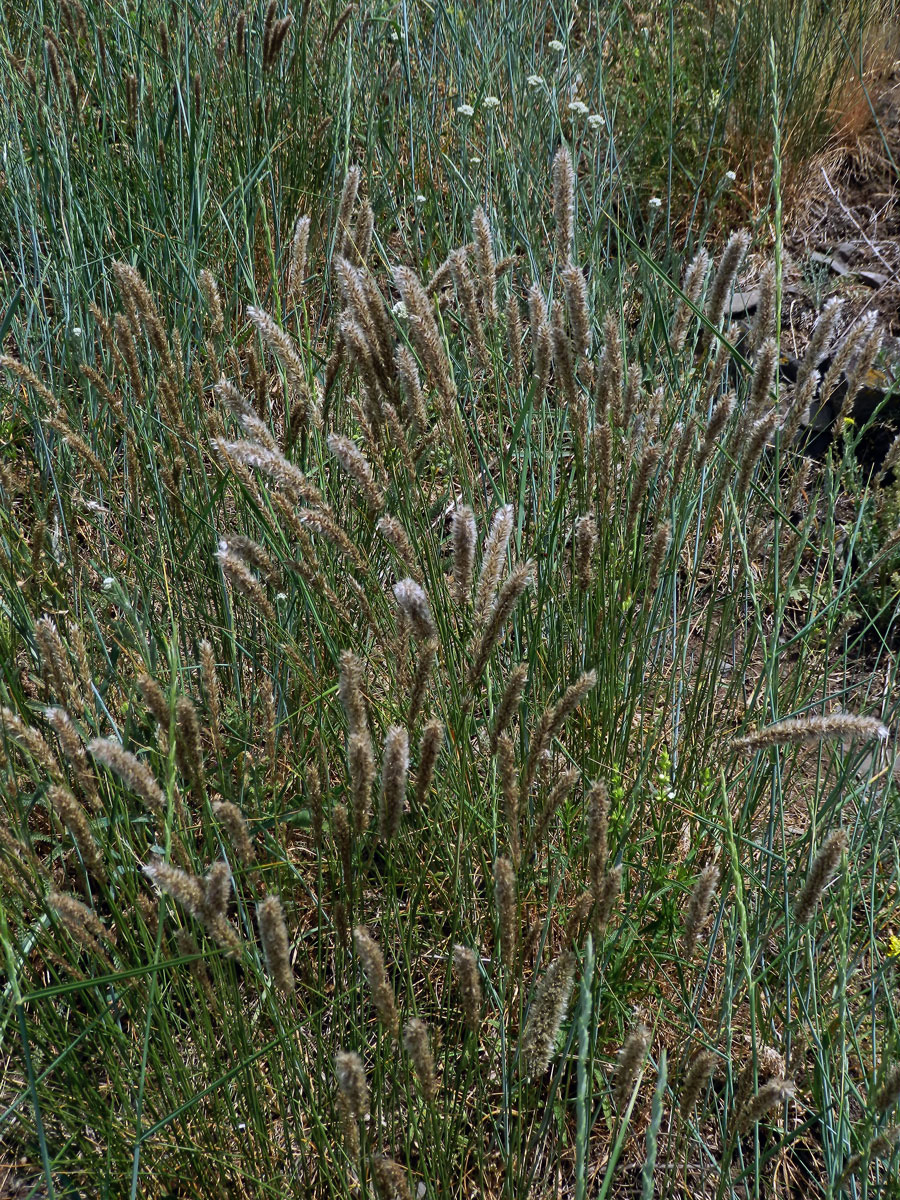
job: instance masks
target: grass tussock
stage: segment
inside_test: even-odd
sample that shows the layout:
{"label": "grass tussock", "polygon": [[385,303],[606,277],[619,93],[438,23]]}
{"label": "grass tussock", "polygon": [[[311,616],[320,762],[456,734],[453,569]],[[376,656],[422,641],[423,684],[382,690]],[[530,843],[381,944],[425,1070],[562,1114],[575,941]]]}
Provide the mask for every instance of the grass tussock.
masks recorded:
{"label": "grass tussock", "polygon": [[[451,105],[463,168],[478,147],[491,157],[491,187],[458,170],[446,204],[436,182],[420,202],[383,183],[391,133],[349,162],[348,64],[364,57],[353,95],[407,88],[429,45],[443,44],[438,19],[270,5],[204,24],[163,19],[140,34],[69,0],[55,29],[23,28],[3,82],[15,103],[37,96],[1,195],[4,271],[19,287],[3,317],[0,399],[9,438],[0,473],[0,794],[0,929],[5,961],[0,1122],[26,1184],[50,1195],[180,1195],[211,1185],[236,1196],[689,1196],[878,1194],[895,1156],[900,1069],[892,915],[897,884],[897,486],[862,474],[852,399],[881,350],[880,328],[866,315],[836,347],[833,310],[824,311],[793,383],[780,377],[778,253],[747,329],[731,322],[731,297],[753,238],[693,231],[679,272],[644,249],[632,217],[611,215],[594,145],[559,122],[546,131],[541,174],[523,156],[518,197],[493,103]],[[315,96],[332,96],[342,133],[311,126],[292,162],[273,151]],[[827,461],[811,463],[800,437],[811,403],[834,391],[836,413]],[[98,153],[90,188],[79,144],[59,211],[53,173],[76,126]],[[595,13],[547,43],[587,49]],[[412,179],[427,148],[416,125],[401,154]],[[415,99],[436,148],[443,136],[425,85]],[[141,185],[142,221],[106,217]]]}

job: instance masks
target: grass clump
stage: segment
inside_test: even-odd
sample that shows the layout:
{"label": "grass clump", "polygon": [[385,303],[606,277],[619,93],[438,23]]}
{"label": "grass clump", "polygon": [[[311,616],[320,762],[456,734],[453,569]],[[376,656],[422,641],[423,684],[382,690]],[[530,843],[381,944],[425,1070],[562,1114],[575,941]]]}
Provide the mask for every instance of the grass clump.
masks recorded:
{"label": "grass clump", "polygon": [[[730,322],[730,295],[751,237],[742,231],[691,249],[681,287],[613,221],[636,265],[633,280],[602,254],[593,218],[606,203],[584,144],[559,127],[521,227],[511,218],[516,180],[493,143],[493,190],[461,180],[445,210],[422,223],[399,193],[381,204],[376,156],[338,172],[352,120],[276,165],[273,146],[316,83],[343,94],[357,38],[374,74],[400,44],[410,75],[427,19],[307,8],[293,15],[272,4],[229,22],[153,27],[152,71],[123,73],[115,125],[130,151],[99,169],[88,256],[60,261],[39,307],[14,305],[5,318],[2,400],[13,442],[2,471],[0,932],[5,958],[2,1125],[28,1185],[54,1195],[172,1195],[216,1184],[233,1195],[590,1195],[787,1194],[786,1178],[821,1196],[880,1186],[895,1150],[898,1042],[889,913],[897,883],[895,598],[867,619],[857,603],[893,548],[864,541],[884,494],[855,469],[855,431],[842,425],[826,466],[812,468],[795,436],[821,345],[788,389],[775,375],[778,304],[762,305],[747,345]],[[168,232],[169,260],[152,251],[148,221],[125,249],[94,225],[110,195],[134,196],[127,164],[148,163],[149,93],[194,54],[213,54],[219,72],[182,81],[168,131],[197,201],[205,172],[219,201]],[[49,84],[84,109],[115,89],[107,74],[66,83],[73,48],[47,34]],[[73,46],[100,46],[97,15],[69,3]],[[107,53],[121,68],[144,57],[127,21]],[[436,46],[458,13],[428,17]],[[24,174],[3,202],[25,204]],[[59,161],[61,126],[41,154]],[[220,191],[228,159],[241,186]],[[68,309],[49,293],[72,285]],[[77,341],[64,331],[79,306]]]}

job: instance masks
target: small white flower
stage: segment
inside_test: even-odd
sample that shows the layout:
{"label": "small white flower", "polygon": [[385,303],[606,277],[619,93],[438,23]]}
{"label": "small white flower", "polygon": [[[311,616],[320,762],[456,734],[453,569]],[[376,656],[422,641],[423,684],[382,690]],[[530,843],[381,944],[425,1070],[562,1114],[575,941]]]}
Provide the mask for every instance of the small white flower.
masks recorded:
{"label": "small white flower", "polygon": [[587,116],[587,124],[592,129],[602,128],[606,123],[605,118],[602,114],[594,113]]}
{"label": "small white flower", "polygon": [[81,327],[77,326],[73,326],[71,332],[74,337],[80,337],[83,331]]}
{"label": "small white flower", "polygon": [[398,317],[403,318],[407,318],[409,314],[405,304],[401,299],[392,306],[393,313]]}
{"label": "small white flower", "polygon": [[480,156],[474,155],[469,158],[470,164],[475,165],[480,164],[482,160]]}
{"label": "small white flower", "polygon": [[278,592],[276,595],[276,601],[286,601],[287,597],[286,593],[282,592]]}
{"label": "small white flower", "polygon": [[649,206],[654,209],[659,209],[662,205],[662,200],[658,197],[650,197]]}
{"label": "small white flower", "polygon": [[500,107],[501,102],[498,97],[492,95],[484,96],[483,103],[484,108],[493,109]]}
{"label": "small white flower", "polygon": [[730,170],[725,173],[725,179],[733,183],[736,179],[736,171]]}
{"label": "small white flower", "polygon": [[107,592],[111,591],[115,585],[115,579],[112,577],[105,577],[102,582],[102,589]]}
{"label": "small white flower", "polygon": [[397,29],[392,29],[390,32],[390,40],[393,42],[397,42],[399,39],[399,35]]}
{"label": "small white flower", "polygon": [[424,194],[418,193],[415,198],[415,199],[418,204],[422,204],[426,203],[426,197]]}
{"label": "small white flower", "polygon": [[548,44],[548,49],[555,51],[560,52],[564,51],[565,47],[563,43],[557,39],[553,39]]}
{"label": "small white flower", "polygon": [[471,105],[463,104],[458,106],[456,110],[457,114],[466,117],[470,117],[474,115],[474,109]]}
{"label": "small white flower", "polygon": [[545,81],[543,76],[536,74],[530,74],[526,80],[526,84],[531,88],[538,88],[544,86]]}
{"label": "small white flower", "polygon": [[583,101],[575,100],[568,104],[568,110],[579,115],[585,115],[589,112],[588,107]]}

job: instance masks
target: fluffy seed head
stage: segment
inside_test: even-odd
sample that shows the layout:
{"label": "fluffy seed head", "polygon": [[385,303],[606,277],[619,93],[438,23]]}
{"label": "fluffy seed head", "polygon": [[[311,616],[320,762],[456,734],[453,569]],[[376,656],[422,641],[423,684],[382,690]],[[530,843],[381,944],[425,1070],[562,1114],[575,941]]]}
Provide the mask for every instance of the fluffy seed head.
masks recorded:
{"label": "fluffy seed head", "polygon": [[514,390],[518,391],[523,386],[524,374],[522,344],[522,326],[518,300],[511,285],[507,301],[506,312],[507,342],[509,351],[510,371],[510,382]]}
{"label": "fluffy seed head", "polygon": [[738,1132],[745,1133],[775,1108],[794,1096],[796,1089],[792,1081],[776,1077],[764,1084],[756,1094],[749,1099],[738,1116]]}
{"label": "fluffy seed head", "polygon": [[367,729],[367,721],[365,703],[363,696],[364,673],[362,660],[350,651],[343,651],[340,656],[340,672],[338,693],[347,717],[348,729],[351,736],[360,734]]}
{"label": "fluffy seed head", "polygon": [[900,1064],[895,1064],[888,1072],[884,1081],[875,1096],[875,1108],[880,1113],[885,1113],[895,1105],[900,1097]]}
{"label": "fluffy seed head", "polygon": [[497,710],[492,736],[491,749],[496,752],[499,737],[507,730],[514,719],[526,684],[528,673],[528,666],[524,663],[520,663],[511,671],[504,688]]}
{"label": "fluffy seed head", "polygon": [[589,516],[582,516],[576,519],[574,527],[575,559],[575,572],[579,587],[582,591],[586,591],[590,588],[594,575],[594,564],[593,560],[597,539],[597,528],[594,519]]}
{"label": "fluffy seed head", "polygon": [[839,829],[831,834],[822,845],[811,866],[804,884],[797,897],[795,905],[795,915],[797,920],[801,925],[807,923],[813,915],[825,889],[836,873],[848,841],[846,833]]}
{"label": "fluffy seed head", "polygon": [[452,518],[453,580],[453,596],[457,604],[462,605],[468,600],[470,594],[474,567],[476,527],[474,513],[470,507],[463,506],[454,510]]}
{"label": "fluffy seed head", "polygon": [[101,853],[92,833],[86,813],[75,797],[67,788],[53,784],[48,790],[48,799],[59,820],[64,824],[76,845],[85,867],[95,878],[102,881],[106,876]]}
{"label": "fluffy seed head", "polygon": [[590,314],[587,285],[584,273],[578,266],[570,263],[561,272],[566,306],[574,351],[577,356],[585,357],[589,355],[591,342],[590,321]]}
{"label": "fluffy seed head", "polygon": [[503,806],[508,830],[510,853],[514,867],[517,867],[521,856],[519,821],[520,798],[518,772],[513,744],[508,735],[502,734],[497,741],[496,749],[503,801]]}
{"label": "fluffy seed head", "polygon": [[753,751],[776,745],[801,744],[813,744],[827,740],[887,740],[890,730],[876,718],[844,713],[834,713],[829,715],[800,718],[787,718],[741,738],[736,739],[731,743],[734,749]]}
{"label": "fluffy seed head", "polygon": [[755,313],[751,322],[749,334],[751,347],[757,350],[772,333],[774,328],[776,293],[776,274],[774,264],[770,263],[763,270],[758,283],[758,299]]}
{"label": "fluffy seed head", "polygon": [[691,894],[684,920],[684,953],[686,958],[691,958],[708,919],[712,901],[720,876],[719,864],[712,862],[700,873]]}
{"label": "fluffy seed head", "polygon": [[296,298],[300,294],[307,272],[307,253],[311,221],[309,216],[299,216],[295,224],[292,241],[287,284],[290,294]]}
{"label": "fluffy seed head", "polygon": [[888,1128],[881,1134],[874,1138],[870,1146],[870,1156],[876,1158],[890,1158],[900,1140],[900,1126],[894,1126]]}
{"label": "fluffy seed head", "polygon": [[552,1058],[556,1040],[567,1010],[574,978],[575,956],[572,951],[566,951],[553,961],[538,983],[528,1014],[522,1040],[521,1052],[526,1074],[531,1078],[537,1078],[545,1072]]}
{"label": "fluffy seed head", "polygon": [[339,202],[336,224],[337,229],[336,246],[337,251],[341,256],[345,254],[351,234],[351,218],[358,194],[361,180],[361,170],[356,164],[350,166],[345,178]]}
{"label": "fluffy seed head", "polygon": [[360,1056],[353,1052],[340,1051],[335,1055],[335,1066],[339,1088],[345,1099],[350,1113],[355,1121],[366,1121],[370,1113],[370,1100],[363,1062]]}
{"label": "fluffy seed head", "polygon": [[587,797],[588,819],[588,873],[590,888],[595,897],[601,896],[608,855],[609,794],[605,784],[601,781],[592,785]]}
{"label": "fluffy seed head", "polygon": [[49,903],[69,933],[79,942],[87,948],[105,958],[105,954],[100,944],[102,940],[114,941],[113,937],[94,912],[74,896],[51,890],[48,897]]}
{"label": "fluffy seed head", "polygon": [[709,255],[702,248],[686,267],[682,280],[682,290],[689,303],[679,300],[671,328],[670,343],[674,354],[679,353],[683,347],[694,315],[692,307],[698,307],[709,266]]}
{"label": "fluffy seed head", "polygon": [[573,415],[573,422],[576,426],[576,438],[580,438],[579,423],[577,419],[578,393],[575,371],[575,359],[571,340],[563,327],[556,320],[551,329],[552,358],[557,382],[561,392],[562,401]]}
{"label": "fluffy seed head", "polygon": [[411,688],[407,723],[410,729],[414,727],[424,701],[427,687],[439,646],[438,640],[431,640],[421,645]]}
{"label": "fluffy seed head", "polygon": [[408,733],[404,727],[392,726],[388,729],[385,739],[382,763],[380,809],[380,837],[385,841],[392,839],[399,831],[405,798],[409,761]]}
{"label": "fluffy seed head", "polygon": [[385,1156],[376,1156],[371,1161],[372,1174],[379,1200],[412,1200],[406,1173],[402,1166],[395,1161]]}
{"label": "fluffy seed head", "polygon": [[478,968],[478,959],[476,953],[467,947],[456,945],[453,950],[453,968],[459,990],[461,1006],[466,1024],[472,1032],[477,1033],[481,1025],[482,991]]}
{"label": "fluffy seed head", "polygon": [[[730,236],[711,287],[707,307],[707,317],[713,327],[719,329],[734,282],[750,243],[749,233],[743,231],[738,231]],[[709,344],[711,337],[710,330],[705,327],[701,337],[701,346],[705,348]]]}
{"label": "fluffy seed head", "polygon": [[505,505],[495,513],[490,530],[485,540],[482,555],[482,565],[477,586],[475,604],[476,616],[483,617],[494,597],[506,556],[513,525],[513,505]]}
{"label": "fluffy seed head", "polygon": [[437,1095],[438,1085],[428,1031],[424,1022],[416,1018],[411,1018],[403,1029],[403,1045],[412,1060],[421,1094],[426,1103],[432,1103]]}
{"label": "fluffy seed head", "polygon": [[444,727],[440,720],[432,719],[424,727],[420,745],[418,768],[416,779],[416,803],[420,809],[424,806],[434,775],[437,760],[444,738]]}
{"label": "fluffy seed head", "polygon": [[55,731],[64,755],[71,765],[74,775],[80,787],[89,800],[92,811],[96,813],[100,806],[96,783],[80,735],[66,710],[58,707],[47,709],[45,716]]}
{"label": "fluffy seed head", "polygon": [[396,1040],[399,1030],[399,1015],[396,1008],[393,989],[388,978],[381,950],[364,926],[358,926],[353,931],[354,945],[372,994],[372,999],[380,1021]]}
{"label": "fluffy seed head", "polygon": [[203,882],[196,877],[157,858],[143,868],[144,872],[160,890],[171,896],[192,916],[202,917],[204,902],[204,891]]}
{"label": "fluffy seed head", "polygon": [[212,811],[225,828],[234,849],[241,863],[246,866],[252,864],[255,860],[255,853],[246,819],[238,806],[229,801],[217,801],[212,803]]}
{"label": "fluffy seed head", "polygon": [[337,459],[342,468],[354,481],[360,489],[370,510],[377,513],[384,505],[384,496],[375,481],[371,466],[356,444],[349,438],[332,434],[327,439],[328,447]]}
{"label": "fluffy seed head", "polygon": [[427,596],[421,586],[412,579],[407,577],[394,585],[393,592],[399,608],[409,620],[414,636],[420,641],[429,641],[436,638],[436,630]]}
{"label": "fluffy seed head", "polygon": [[288,933],[280,900],[276,895],[270,894],[257,905],[257,919],[268,972],[275,986],[286,996],[294,993],[295,986],[293,973],[290,962],[290,946]]}
{"label": "fluffy seed head", "polygon": [[494,889],[500,936],[502,962],[507,969],[513,969],[517,942],[517,910],[515,874],[511,863],[508,859],[501,857],[496,860],[494,867]]}
{"label": "fluffy seed head", "polygon": [[202,756],[199,721],[192,701],[187,696],[179,696],[176,702],[176,738],[179,763],[180,768],[194,785],[199,785],[203,776]]}
{"label": "fluffy seed head", "polygon": [[616,865],[609,870],[604,877],[597,900],[594,925],[595,936],[599,939],[603,934],[608,926],[614,906],[621,890],[623,870],[622,865]]}
{"label": "fluffy seed head", "polygon": [[579,777],[579,772],[576,767],[562,773],[552,788],[543,806],[537,814],[535,818],[523,851],[525,857],[541,845],[553,818],[573,788]]}
{"label": "fluffy seed head", "polygon": [[367,727],[360,732],[352,734],[348,742],[348,763],[350,779],[353,815],[353,827],[358,837],[368,828],[371,817],[372,802],[371,797],[375,774],[375,762],[371,739]]}
{"label": "fluffy seed head", "polygon": [[703,438],[697,458],[697,465],[698,469],[702,468],[714,450],[718,439],[726,426],[734,410],[735,404],[735,398],[734,393],[729,393],[718,402],[713,410]]}
{"label": "fluffy seed head", "polygon": [[497,319],[496,289],[496,266],[491,238],[490,223],[483,207],[478,206],[473,215],[473,230],[475,235],[476,265],[482,292],[482,302],[485,319],[492,323]]}
{"label": "fluffy seed head", "polygon": [[261,337],[285,372],[291,412],[299,401],[304,408],[306,419],[315,426],[322,424],[316,392],[307,385],[305,373],[298,349],[292,337],[277,325],[269,314],[260,308],[248,306],[246,314],[256,327]]}
{"label": "fluffy seed head", "polygon": [[160,819],[164,817],[166,805],[164,795],[148,766],[129,752],[115,739],[93,739],[86,747],[91,756],[115,774],[133,791],[138,795],[149,810]]}
{"label": "fluffy seed head", "polygon": [[651,1035],[650,1031],[644,1024],[640,1024],[632,1030],[619,1052],[613,1084],[615,1104],[621,1109],[626,1105],[631,1095],[650,1045]]}
{"label": "fluffy seed head", "polygon": [[411,572],[415,572],[415,556],[405,528],[398,519],[388,516],[384,516],[379,519],[376,525],[377,530],[394,549],[397,553],[405,569]]}
{"label": "fluffy seed head", "polygon": [[470,683],[474,684],[479,680],[495,647],[500,640],[507,622],[520,598],[534,578],[534,564],[530,561],[515,566],[500,590],[496,603],[490,613],[479,643],[473,657],[473,665],[470,672]]}
{"label": "fluffy seed head", "polygon": [[553,212],[556,229],[555,244],[557,259],[561,265],[568,263],[571,258],[574,232],[574,198],[575,176],[571,155],[567,147],[562,144],[555,154],[552,166]]}
{"label": "fluffy seed head", "polygon": [[687,1120],[694,1109],[706,1084],[712,1075],[716,1065],[716,1056],[711,1050],[701,1049],[693,1057],[686,1073],[679,1103],[679,1112],[682,1120]]}
{"label": "fluffy seed head", "polygon": [[232,887],[232,876],[227,864],[223,861],[218,861],[212,865],[203,880],[203,920],[208,926],[212,924],[220,917],[224,916],[230,899]]}
{"label": "fluffy seed head", "polygon": [[78,695],[74,676],[63,641],[53,620],[48,617],[42,617],[35,623],[34,634],[40,653],[43,664],[44,679],[52,693],[63,703],[74,703],[75,708],[80,712],[85,705]]}

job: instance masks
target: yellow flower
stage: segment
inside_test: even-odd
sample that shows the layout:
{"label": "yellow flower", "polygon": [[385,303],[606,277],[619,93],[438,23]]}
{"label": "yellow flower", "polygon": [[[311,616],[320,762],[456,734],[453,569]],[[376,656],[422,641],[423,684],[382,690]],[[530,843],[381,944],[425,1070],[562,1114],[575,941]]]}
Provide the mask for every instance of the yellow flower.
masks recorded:
{"label": "yellow flower", "polygon": [[890,933],[888,940],[887,956],[893,958],[900,959],[900,937],[893,933]]}

